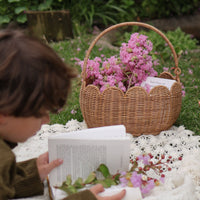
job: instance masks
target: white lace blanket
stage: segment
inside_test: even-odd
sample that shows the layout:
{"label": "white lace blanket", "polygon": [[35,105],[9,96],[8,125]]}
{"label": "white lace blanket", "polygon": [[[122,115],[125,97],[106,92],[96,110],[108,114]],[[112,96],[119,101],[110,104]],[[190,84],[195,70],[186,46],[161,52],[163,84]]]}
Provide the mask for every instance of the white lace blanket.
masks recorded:
{"label": "white lace blanket", "polygon": [[[155,156],[158,154],[170,155],[174,158],[178,158],[179,156],[183,156],[183,160],[174,162],[169,166],[173,169],[169,172],[165,172],[166,177],[165,182],[162,186],[155,187],[151,193],[143,199],[146,200],[200,200],[200,136],[194,136],[194,132],[187,130],[182,126],[178,127],[173,126],[170,130],[161,132],[158,136],[147,135],[143,135],[138,137],[133,137],[130,156],[134,157],[143,153],[150,153]],[[53,124],[55,125],[43,125],[40,131],[33,137],[24,143],[20,144],[13,150],[17,157],[17,161],[20,161],[39,156],[41,154],[47,151],[47,139],[49,135],[56,134],[56,132],[67,132],[79,130],[88,128],[84,122],[79,122],[75,120],[71,120],[65,125]],[[45,188],[45,192],[43,196],[39,196],[26,199],[36,199],[47,200],[49,199],[47,186]]]}

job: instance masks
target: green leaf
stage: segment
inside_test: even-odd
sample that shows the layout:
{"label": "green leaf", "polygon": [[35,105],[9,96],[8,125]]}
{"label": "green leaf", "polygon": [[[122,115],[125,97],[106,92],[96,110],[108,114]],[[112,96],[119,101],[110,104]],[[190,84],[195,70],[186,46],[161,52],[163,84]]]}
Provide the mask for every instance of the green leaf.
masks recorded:
{"label": "green leaf", "polygon": [[68,175],[65,182],[62,183],[66,185],[71,185],[72,183],[71,175]]}
{"label": "green leaf", "polygon": [[18,2],[20,2],[20,0],[8,0],[9,3]]}
{"label": "green leaf", "polygon": [[127,12],[123,9],[118,7],[119,6],[109,5],[108,7],[113,9],[114,12],[114,10],[122,13],[126,13]]}
{"label": "green leaf", "polygon": [[77,193],[77,189],[73,186],[71,185],[67,186],[63,185],[57,188],[59,188],[59,189],[64,191],[69,195],[76,193]]}
{"label": "green leaf", "polygon": [[21,15],[20,14],[17,18],[17,22],[21,23],[25,23],[27,20],[27,18],[25,14]]}
{"label": "green leaf", "polygon": [[82,178],[79,177],[74,183],[73,185],[76,189],[80,189],[84,187],[85,185]]}
{"label": "green leaf", "polygon": [[117,184],[119,182],[120,174],[121,173],[119,173],[114,176],[114,180]]}
{"label": "green leaf", "polygon": [[109,178],[101,180],[97,180],[96,179],[95,184],[99,183],[103,185],[104,188],[108,188],[112,186],[113,185],[117,185],[117,184],[113,179]]}
{"label": "green leaf", "polygon": [[43,3],[42,3],[38,6],[38,10],[43,11],[43,10],[47,10],[51,8],[52,0],[47,0]]}
{"label": "green leaf", "polygon": [[5,23],[6,24],[10,22],[11,20],[9,16],[5,15],[6,16],[0,16],[0,24],[4,24]]}
{"label": "green leaf", "polygon": [[38,10],[41,11],[43,11],[49,9],[49,5],[44,3],[42,5],[41,3],[38,7]]}
{"label": "green leaf", "polygon": [[84,184],[89,184],[93,182],[95,179],[96,181],[96,176],[95,172],[91,172],[87,178],[84,182]]}
{"label": "green leaf", "polygon": [[108,21],[114,24],[118,23],[117,22],[116,20],[108,16],[104,15],[100,13],[95,13],[95,15],[101,18],[102,18],[103,22],[106,24],[108,24]]}
{"label": "green leaf", "polygon": [[25,7],[18,7],[16,8],[15,9],[15,14],[19,14],[24,11],[28,9]]}
{"label": "green leaf", "polygon": [[97,180],[96,179],[95,184],[99,184],[98,183],[103,185],[104,188],[107,188],[107,184],[103,181],[105,180]]}
{"label": "green leaf", "polygon": [[117,185],[115,181],[113,179],[109,178],[107,179],[105,179],[104,182],[106,183],[107,187],[111,187],[113,185]]}
{"label": "green leaf", "polygon": [[108,167],[104,164],[100,164],[100,165],[97,170],[98,171],[102,173],[102,175],[106,178],[111,175],[110,174]]}
{"label": "green leaf", "polygon": [[134,171],[138,166],[138,165],[137,161],[134,161],[130,171]]}

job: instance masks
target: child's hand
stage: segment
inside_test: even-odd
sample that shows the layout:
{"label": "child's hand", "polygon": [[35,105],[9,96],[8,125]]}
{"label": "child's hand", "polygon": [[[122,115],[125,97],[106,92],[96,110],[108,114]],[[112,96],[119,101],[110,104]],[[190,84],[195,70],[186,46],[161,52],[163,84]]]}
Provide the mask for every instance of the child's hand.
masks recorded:
{"label": "child's hand", "polygon": [[102,185],[100,184],[98,184],[90,188],[90,190],[95,196],[98,200],[121,200],[125,195],[126,194],[126,190],[123,190],[117,194],[110,196],[103,197],[98,195],[100,193],[104,191],[104,189]]}
{"label": "child's hand", "polygon": [[37,166],[40,177],[43,182],[47,176],[53,169],[57,167],[63,163],[63,161],[59,159],[53,161],[49,163],[49,159],[48,152],[45,153],[41,155],[37,158]]}

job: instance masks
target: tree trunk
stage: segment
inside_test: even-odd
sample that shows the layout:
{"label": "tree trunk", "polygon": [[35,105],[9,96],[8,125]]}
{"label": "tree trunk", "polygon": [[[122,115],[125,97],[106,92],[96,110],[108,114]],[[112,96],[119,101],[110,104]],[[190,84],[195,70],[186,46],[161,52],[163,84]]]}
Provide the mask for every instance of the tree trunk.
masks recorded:
{"label": "tree trunk", "polygon": [[28,11],[26,12],[27,16],[29,33],[32,35],[45,39],[49,42],[50,41],[58,41],[70,38],[74,37],[73,36],[71,22],[70,16],[70,12],[66,10],[61,10],[59,11]]}

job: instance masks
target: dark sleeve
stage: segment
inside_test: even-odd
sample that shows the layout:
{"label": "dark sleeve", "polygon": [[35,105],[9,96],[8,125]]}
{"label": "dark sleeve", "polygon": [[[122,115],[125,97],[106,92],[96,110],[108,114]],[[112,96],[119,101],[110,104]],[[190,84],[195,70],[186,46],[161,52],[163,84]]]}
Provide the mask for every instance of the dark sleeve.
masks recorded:
{"label": "dark sleeve", "polygon": [[62,200],[97,200],[97,199],[90,190],[86,190],[79,192],[69,196]]}
{"label": "dark sleeve", "polygon": [[1,140],[0,142],[0,180],[0,199],[2,200],[6,200],[10,198],[13,198],[15,194],[15,189],[12,184],[14,180],[15,168],[15,157],[13,153],[8,149],[4,149],[3,146],[4,144],[1,143]]}
{"label": "dark sleeve", "polygon": [[31,159],[29,160],[17,163],[16,168],[16,175],[14,183],[15,191],[16,191],[15,196],[16,197],[28,197],[36,195],[42,195],[44,190],[44,186],[40,179],[36,163],[36,159]]}
{"label": "dark sleeve", "polygon": [[16,163],[16,161],[15,156],[10,148],[0,139],[0,200],[5,200],[14,198],[19,197],[24,197],[43,194],[43,190],[44,188],[43,184],[40,179],[37,168],[35,159],[32,159],[24,162]]}

